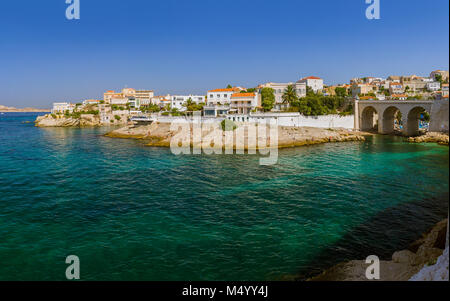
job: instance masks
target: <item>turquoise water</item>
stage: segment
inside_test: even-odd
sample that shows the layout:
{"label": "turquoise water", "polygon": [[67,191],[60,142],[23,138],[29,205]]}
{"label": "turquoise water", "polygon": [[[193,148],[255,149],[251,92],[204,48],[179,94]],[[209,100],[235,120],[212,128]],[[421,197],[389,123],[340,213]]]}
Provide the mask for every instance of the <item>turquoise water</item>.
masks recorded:
{"label": "turquoise water", "polygon": [[361,258],[374,254],[386,259],[396,250],[406,246],[430,226],[445,217],[448,210],[449,147],[430,144],[406,144],[401,138],[375,137],[365,142],[340,143],[281,150],[278,165],[260,166],[258,157],[245,155],[173,156],[168,149],[147,147],[140,141],[101,137],[108,129],[93,129],[35,128],[32,123],[23,123],[35,120],[36,114],[0,114],[0,280],[65,280],[65,257],[72,254],[80,256],[82,280],[262,280],[283,279],[288,275],[305,276],[343,260]]}

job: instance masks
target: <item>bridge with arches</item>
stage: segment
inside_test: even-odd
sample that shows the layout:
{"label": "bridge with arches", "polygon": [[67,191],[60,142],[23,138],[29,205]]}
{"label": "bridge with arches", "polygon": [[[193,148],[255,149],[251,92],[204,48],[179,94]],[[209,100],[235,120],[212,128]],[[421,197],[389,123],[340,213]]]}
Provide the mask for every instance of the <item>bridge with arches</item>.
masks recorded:
{"label": "bridge with arches", "polygon": [[421,116],[424,112],[428,112],[431,115],[433,100],[413,100],[395,101],[363,100],[365,101],[355,100],[355,129],[365,131],[376,130],[381,134],[389,134],[395,131],[396,120],[401,120],[401,132],[406,136],[411,136],[419,134],[419,123]]}

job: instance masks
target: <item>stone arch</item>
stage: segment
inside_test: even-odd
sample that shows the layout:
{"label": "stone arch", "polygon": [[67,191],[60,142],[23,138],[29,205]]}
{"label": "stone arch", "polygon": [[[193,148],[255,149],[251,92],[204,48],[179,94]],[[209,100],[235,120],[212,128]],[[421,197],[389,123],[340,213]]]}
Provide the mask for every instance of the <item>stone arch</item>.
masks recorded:
{"label": "stone arch", "polygon": [[380,133],[385,134],[390,134],[394,132],[396,128],[397,120],[401,120],[401,113],[400,109],[396,106],[389,106],[383,111],[382,120],[381,124],[379,125],[380,127]]}
{"label": "stone arch", "polygon": [[361,113],[360,126],[361,130],[364,131],[377,130],[378,113],[376,109],[372,106],[366,106]]}
{"label": "stone arch", "polygon": [[408,115],[407,113],[406,125],[404,133],[405,135],[410,136],[418,135],[419,133],[419,123],[422,113],[427,112],[426,108],[423,108],[425,107],[418,105],[420,106],[416,106],[409,110]]}

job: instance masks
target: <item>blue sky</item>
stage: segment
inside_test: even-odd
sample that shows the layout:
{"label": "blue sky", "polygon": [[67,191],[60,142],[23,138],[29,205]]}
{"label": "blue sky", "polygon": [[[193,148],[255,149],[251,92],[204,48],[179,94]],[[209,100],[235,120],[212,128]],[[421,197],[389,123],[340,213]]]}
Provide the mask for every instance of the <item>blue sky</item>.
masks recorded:
{"label": "blue sky", "polygon": [[100,98],[105,90],[119,90],[126,85],[139,89],[154,89],[156,94],[205,93],[208,89],[224,87],[229,84],[251,87],[267,81],[281,82],[297,80],[303,76],[314,75],[322,77],[327,84],[348,82],[350,78],[358,76],[386,76],[392,74],[411,74],[426,75],[434,69],[449,69],[449,0],[381,0],[381,20],[367,20],[365,16],[366,0],[280,0],[274,1],[258,0],[126,0],[81,0],[81,19],[69,21],[65,18],[66,0],[12,0],[0,2],[0,104],[19,107],[29,106],[48,107],[55,101],[77,101],[88,98]]}

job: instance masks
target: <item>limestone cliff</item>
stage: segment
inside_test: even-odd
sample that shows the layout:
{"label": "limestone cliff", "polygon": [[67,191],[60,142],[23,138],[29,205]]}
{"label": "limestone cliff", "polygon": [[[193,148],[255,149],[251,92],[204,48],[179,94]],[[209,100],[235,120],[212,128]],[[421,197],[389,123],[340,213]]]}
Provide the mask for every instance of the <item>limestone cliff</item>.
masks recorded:
{"label": "limestone cliff", "polygon": [[56,115],[48,114],[46,115],[37,117],[36,122],[35,120],[35,125],[39,127],[69,127],[100,126],[102,125],[98,116],[99,115],[87,114],[83,114],[78,118],[67,117],[63,115]]}

